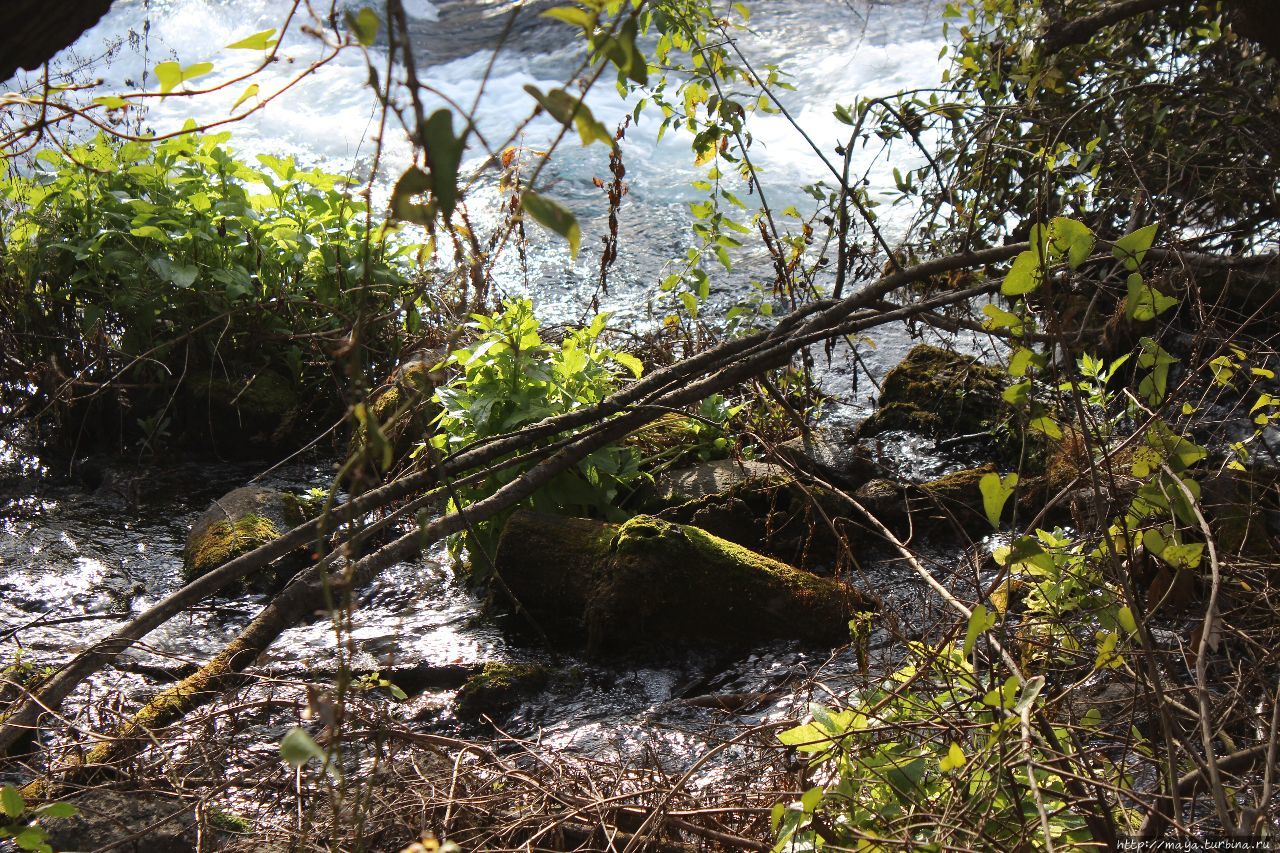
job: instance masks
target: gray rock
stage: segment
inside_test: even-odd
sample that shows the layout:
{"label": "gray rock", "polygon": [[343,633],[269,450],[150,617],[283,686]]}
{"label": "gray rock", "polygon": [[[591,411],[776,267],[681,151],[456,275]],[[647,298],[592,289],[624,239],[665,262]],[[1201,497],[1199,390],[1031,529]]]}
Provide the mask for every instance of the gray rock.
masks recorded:
{"label": "gray rock", "polygon": [[884,474],[864,449],[857,445],[852,431],[816,430],[808,436],[797,437],[779,446],[777,450],[779,455],[799,469],[819,476],[836,486],[848,489],[856,489],[863,484]]}
{"label": "gray rock", "polygon": [[198,837],[193,809],[194,801],[187,802],[155,792],[141,791],[124,792],[103,788],[89,790],[71,800],[78,810],[76,817],[48,820],[49,844],[57,851],[95,850],[108,845],[121,845],[112,849],[133,853],[184,853],[196,849]]}
{"label": "gray rock", "polygon": [[659,501],[671,503],[680,503],[723,493],[740,484],[751,481],[790,480],[790,475],[780,466],[754,461],[739,461],[728,459],[703,463],[694,467],[671,472],[660,476],[656,485]]}

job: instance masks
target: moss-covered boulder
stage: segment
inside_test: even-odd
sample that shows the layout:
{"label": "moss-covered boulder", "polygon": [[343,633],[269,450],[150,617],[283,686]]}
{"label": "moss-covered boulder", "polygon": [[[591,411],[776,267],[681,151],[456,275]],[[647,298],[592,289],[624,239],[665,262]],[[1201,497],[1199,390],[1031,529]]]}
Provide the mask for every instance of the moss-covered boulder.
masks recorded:
{"label": "moss-covered boulder", "polygon": [[283,448],[296,446],[314,437],[305,428],[307,406],[300,388],[282,374],[269,368],[247,376],[228,377],[201,373],[188,379],[181,388],[188,438],[208,437],[217,453],[237,457],[251,457]]}
{"label": "moss-covered boulder", "polygon": [[[439,413],[439,407],[433,400],[434,390],[445,378],[436,368],[444,353],[426,352],[419,354],[396,369],[391,375],[371,396],[368,410],[390,447],[390,468],[394,467],[407,457],[415,447],[429,436],[432,423]],[[354,459],[346,478],[347,483],[362,482],[369,486],[381,480],[385,459],[381,450],[370,446],[368,425],[361,422],[353,432],[347,453]]]}
{"label": "moss-covered boulder", "polygon": [[874,597],[834,580],[815,576],[693,527],[643,515],[619,525],[519,511],[512,517],[503,531],[496,558],[496,568],[525,614],[549,635],[563,641],[585,642],[589,651],[613,651],[646,647],[663,649],[705,643],[744,646],[772,639],[793,639],[828,645],[848,641],[848,623],[855,613],[879,607]]}
{"label": "moss-covered boulder", "polygon": [[183,568],[185,580],[190,580],[208,573],[235,558],[273,540],[304,521],[310,515],[307,501],[287,492],[258,486],[248,486],[236,489],[217,500],[193,524],[183,551]]}
{"label": "moss-covered boulder", "polygon": [[1007,381],[1005,371],[952,351],[927,345],[919,345],[912,349],[905,359],[887,374],[883,382],[877,410],[857,429],[859,439],[895,430],[909,431],[936,438],[966,435],[989,431],[1010,411],[1001,395]]}
{"label": "moss-covered boulder", "polygon": [[667,508],[654,514],[665,520],[697,527],[721,538],[801,568],[827,567],[838,561],[848,530],[845,522],[855,511],[851,504],[838,494],[820,486],[803,484],[788,476],[773,476],[740,481],[726,488]]}
{"label": "moss-covered boulder", "polygon": [[459,690],[454,701],[455,714],[461,719],[477,719],[483,716],[495,717],[509,713],[519,702],[547,686],[550,672],[544,667],[535,663],[487,662],[481,671],[469,677]]}

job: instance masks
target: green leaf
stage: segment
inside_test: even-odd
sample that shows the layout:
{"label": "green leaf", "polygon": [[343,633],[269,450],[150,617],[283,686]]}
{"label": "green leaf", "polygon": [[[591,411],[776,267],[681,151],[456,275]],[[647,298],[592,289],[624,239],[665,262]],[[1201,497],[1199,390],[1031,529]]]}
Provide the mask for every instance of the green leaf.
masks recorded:
{"label": "green leaf", "polygon": [[206,75],[214,69],[214,65],[209,62],[196,63],[183,68],[176,62],[168,61],[157,64],[153,70],[161,87],[160,92],[166,94],[172,91],[182,83]]}
{"label": "green leaf", "polygon": [[247,100],[257,95],[260,90],[259,84],[253,82],[236,101],[231,108],[232,113]]}
{"label": "green leaf", "polygon": [[831,745],[830,735],[816,723],[809,723],[778,733],[777,739],[783,744],[794,748],[802,752],[823,752]]}
{"label": "green leaf", "polygon": [[1012,473],[1002,479],[995,471],[986,474],[980,479],[979,488],[982,495],[984,510],[988,519],[994,528],[999,527],[1004,507],[1008,500],[1014,493],[1019,478],[1017,473]]}
{"label": "green leaf", "polygon": [[123,98],[118,96],[102,96],[94,98],[93,103],[101,105],[109,109],[120,109],[128,106],[129,102]]}
{"label": "green leaf", "polygon": [[1152,320],[1179,303],[1179,299],[1164,294],[1146,284],[1141,274],[1135,272],[1128,276],[1127,287],[1126,313],[1130,319],[1140,321]]}
{"label": "green leaf", "polygon": [[1096,707],[1092,707],[1086,712],[1081,719],[1081,723],[1085,728],[1095,729],[1099,727],[1102,722],[1100,710]]}
{"label": "green leaf", "polygon": [[1022,295],[1033,291],[1038,288],[1041,282],[1041,267],[1040,262],[1035,252],[1029,250],[1018,255],[1015,259],[1001,286],[1001,292],[1007,296],[1013,296]]}
{"label": "green leaf", "polygon": [[1044,415],[1031,419],[1028,423],[1028,428],[1041,433],[1054,440],[1059,440],[1063,438],[1064,434],[1059,424],[1050,416]]}
{"label": "green leaf", "polygon": [[1031,381],[1027,380],[1008,386],[1002,393],[1002,398],[1011,405],[1016,406],[1020,406],[1026,403],[1031,399],[1030,394],[1032,386]]}
{"label": "green leaf", "polygon": [[1138,627],[1131,609],[1126,606],[1118,608],[1116,615],[1117,623],[1127,632],[1132,635],[1137,633]]}
{"label": "green leaf", "polygon": [[357,39],[358,43],[366,47],[372,45],[375,41],[381,26],[381,22],[377,14],[369,7],[364,7],[357,12],[347,11],[344,17],[347,27]]}
{"label": "green leaf", "polygon": [[226,46],[227,49],[264,50],[277,44],[279,40],[271,38],[276,32],[276,28],[272,28],[259,32]]}
{"label": "green leaf", "polygon": [[696,319],[698,315],[698,302],[696,297],[692,292],[684,291],[678,295],[686,311],[692,318]]}
{"label": "green leaf", "polygon": [[949,772],[963,767],[966,762],[965,754],[958,744],[952,741],[946,755],[941,759],[940,768],[942,772]]}
{"label": "green leaf", "polygon": [[72,817],[78,814],[78,808],[71,803],[65,802],[54,802],[40,806],[33,811],[38,816],[52,818],[67,818]]}
{"label": "green leaf", "polygon": [[25,809],[25,800],[19,791],[11,785],[5,785],[0,790],[0,807],[6,816],[16,819],[22,815]]}
{"label": "green leaf", "polygon": [[963,653],[966,658],[971,654],[978,638],[996,624],[997,617],[995,613],[990,613],[982,603],[973,609],[968,621],[963,648]]}
{"label": "green leaf", "polygon": [[634,378],[640,378],[643,373],[643,364],[640,359],[628,353],[622,352],[614,352],[611,357],[630,372]]}
{"label": "green leaf", "polygon": [[453,114],[447,109],[440,109],[430,115],[418,130],[430,167],[430,179],[431,189],[440,212],[446,221],[450,219],[458,198],[457,177],[465,144],[466,130],[460,137],[453,134]]}
{"label": "green leaf", "polygon": [[813,787],[806,791],[801,797],[800,803],[805,813],[812,813],[821,802],[825,793],[823,788],[819,787]]}
{"label": "green leaf", "polygon": [[1052,241],[1059,250],[1066,252],[1069,265],[1073,270],[1079,268],[1093,251],[1095,240],[1093,232],[1083,223],[1064,217],[1056,217],[1051,222],[1050,228]]}
{"label": "green leaf", "polygon": [[527,190],[523,195],[521,201],[523,208],[540,224],[565,238],[569,244],[571,257],[576,258],[580,246],[581,232],[575,216],[566,208],[554,201]]}
{"label": "green leaf", "polygon": [[325,761],[327,757],[324,751],[305,730],[299,727],[295,727],[285,735],[280,744],[280,752],[281,758],[294,768],[300,768],[313,758]]}
{"label": "green leaf", "polygon": [[1152,224],[1126,235],[1116,241],[1113,247],[1113,256],[1125,263],[1126,268],[1135,272],[1145,257],[1146,253],[1152,245],[1158,229],[1158,224]]}
{"label": "green leaf", "polygon": [[582,9],[570,6],[561,6],[542,11],[541,16],[561,21],[568,24],[582,28],[586,34],[590,34],[596,26],[597,16]]}
{"label": "green leaf", "polygon": [[391,206],[392,216],[396,219],[423,225],[429,225],[434,220],[434,204],[422,205],[412,202],[413,197],[429,190],[431,186],[431,177],[417,166],[412,166],[398,179],[391,196]]}
{"label": "green leaf", "polygon": [[998,307],[991,302],[983,306],[982,311],[989,318],[983,321],[984,328],[995,330],[1003,328],[1008,328],[1012,334],[1019,335],[1024,331],[1024,324],[1021,318],[1014,314]]}
{"label": "green leaf", "polygon": [[525,90],[531,94],[547,112],[562,124],[568,126],[572,121],[584,146],[600,141],[612,147],[615,140],[602,123],[595,119],[587,105],[562,89],[556,89],[544,94],[535,86],[525,85]]}

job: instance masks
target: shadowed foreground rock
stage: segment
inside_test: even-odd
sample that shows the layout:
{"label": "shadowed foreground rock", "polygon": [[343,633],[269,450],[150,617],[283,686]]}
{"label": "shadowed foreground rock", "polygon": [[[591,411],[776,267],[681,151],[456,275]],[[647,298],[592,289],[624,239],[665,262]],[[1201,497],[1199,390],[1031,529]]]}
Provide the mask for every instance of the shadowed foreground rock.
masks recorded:
{"label": "shadowed foreground rock", "polygon": [[641,515],[621,525],[520,511],[506,525],[497,551],[496,569],[528,615],[550,636],[565,642],[585,642],[589,651],[616,651],[646,646],[668,647],[707,642],[741,646],[774,639],[791,639],[820,644],[838,644],[849,640],[848,623],[856,612],[878,608],[873,598],[840,582],[812,575],[692,527]]}

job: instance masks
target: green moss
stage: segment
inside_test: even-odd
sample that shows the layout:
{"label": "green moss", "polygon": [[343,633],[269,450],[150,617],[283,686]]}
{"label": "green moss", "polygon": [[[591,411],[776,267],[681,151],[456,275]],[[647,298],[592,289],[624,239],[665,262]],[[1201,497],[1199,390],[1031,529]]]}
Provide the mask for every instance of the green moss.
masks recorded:
{"label": "green moss", "polygon": [[258,515],[249,514],[233,521],[220,521],[209,526],[200,536],[189,542],[183,554],[184,564],[184,576],[190,580],[210,572],[231,560],[279,537],[281,533],[271,521]]}
{"label": "green moss", "polygon": [[[373,397],[369,404],[369,412],[377,421],[383,433],[392,443],[393,463],[402,459],[420,442],[428,436],[437,410],[428,403],[435,386],[431,366],[423,361],[415,361],[398,369],[384,388]],[[367,429],[361,424],[354,429],[349,446],[349,455],[362,454],[367,442]]]}
{"label": "green moss", "polygon": [[547,669],[539,664],[503,662],[487,662],[481,672],[469,677],[455,697],[455,708],[460,717],[477,718],[483,715],[496,715],[508,711],[525,696],[546,686],[549,676]]}
{"label": "green moss", "polygon": [[254,829],[251,821],[240,815],[215,808],[210,808],[205,812],[207,821],[209,827],[220,832],[239,834],[248,834]]}
{"label": "green moss", "polygon": [[975,359],[932,346],[921,345],[912,349],[905,359],[888,374],[883,382],[878,409],[859,429],[859,437],[872,436],[891,430],[913,431],[936,437],[968,434],[990,430],[1008,409],[1001,396],[1007,377],[999,368],[981,364]]}
{"label": "green moss", "polygon": [[640,515],[620,526],[612,542],[612,556],[590,599],[586,620],[590,647],[614,646],[645,639],[687,640],[697,638],[730,643],[752,642],[771,637],[792,637],[811,642],[832,642],[847,638],[847,625],[853,611],[878,608],[878,602],[840,583],[802,571],[696,528]]}

